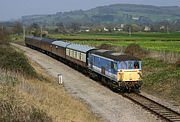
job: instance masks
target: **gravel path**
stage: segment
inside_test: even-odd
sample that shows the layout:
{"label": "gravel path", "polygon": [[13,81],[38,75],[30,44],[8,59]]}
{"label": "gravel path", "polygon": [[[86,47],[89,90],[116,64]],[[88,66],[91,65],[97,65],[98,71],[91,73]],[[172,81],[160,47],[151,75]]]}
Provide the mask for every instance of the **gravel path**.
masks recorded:
{"label": "gravel path", "polygon": [[14,44],[12,44],[24,51],[26,55],[39,64],[51,74],[52,76],[57,77],[58,72],[59,73],[63,74],[63,79],[65,88],[69,93],[78,98],[79,98],[89,105],[92,111],[99,116],[103,118],[104,121],[111,122],[159,122],[163,121],[159,119],[156,116],[145,110],[141,107],[135,104],[129,100],[116,93],[113,92],[107,88],[96,82],[87,77],[71,68],[56,60],[48,56],[37,51],[33,50],[29,48]]}

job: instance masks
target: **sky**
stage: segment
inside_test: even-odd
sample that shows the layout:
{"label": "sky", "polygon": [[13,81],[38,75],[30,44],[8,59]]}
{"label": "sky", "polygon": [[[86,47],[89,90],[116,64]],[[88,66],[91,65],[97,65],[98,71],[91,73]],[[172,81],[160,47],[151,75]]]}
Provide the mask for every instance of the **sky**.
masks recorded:
{"label": "sky", "polygon": [[78,10],[80,9],[85,10],[100,6],[114,4],[119,3],[138,4],[150,5],[161,6],[180,6],[180,0],[0,0],[0,21],[4,21],[21,18],[21,16],[28,15],[48,14],[54,14],[57,12],[61,12],[74,10]]}

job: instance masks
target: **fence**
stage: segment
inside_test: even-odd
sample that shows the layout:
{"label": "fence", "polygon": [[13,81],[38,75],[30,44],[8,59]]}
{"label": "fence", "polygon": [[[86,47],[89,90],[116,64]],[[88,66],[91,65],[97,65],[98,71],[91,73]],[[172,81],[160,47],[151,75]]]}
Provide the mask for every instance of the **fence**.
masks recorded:
{"label": "fence", "polygon": [[178,52],[164,51],[166,50],[156,51],[148,50],[149,54],[148,53],[147,57],[154,58],[161,60],[165,61],[163,62],[172,63],[176,63],[179,59],[180,61],[180,53]]}

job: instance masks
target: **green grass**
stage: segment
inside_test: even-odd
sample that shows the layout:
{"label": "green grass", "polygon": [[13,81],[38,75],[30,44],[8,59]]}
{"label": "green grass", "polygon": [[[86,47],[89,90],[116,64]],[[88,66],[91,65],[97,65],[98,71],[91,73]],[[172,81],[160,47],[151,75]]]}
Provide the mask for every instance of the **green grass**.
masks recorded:
{"label": "green grass", "polygon": [[[61,34],[50,34],[49,37],[52,38],[62,39],[72,41],[78,43],[96,46],[98,46],[102,44],[108,44],[118,46],[127,46],[133,43],[135,43],[139,45],[144,48],[150,49],[151,50],[162,51],[167,51],[180,52],[180,32],[176,32],[168,34],[166,33],[161,33],[141,32],[138,33],[133,33],[131,37],[126,33],[89,33],[73,34],[69,34],[65,35]],[[11,38],[12,42],[13,42],[24,45],[24,41],[22,36],[19,36],[11,35]]]}
{"label": "green grass", "polygon": [[76,41],[72,41],[74,42],[82,44],[90,45],[94,46],[98,46],[102,44],[108,44],[116,46],[127,46],[131,44],[135,44],[134,43],[139,45],[144,48],[151,49],[149,50],[163,51],[161,50],[169,51],[180,52],[180,41],[165,41],[167,42],[159,41],[86,41],[74,40]]}
{"label": "green grass", "polygon": [[51,34],[50,37],[55,38],[78,38],[95,39],[101,39],[99,38],[109,39],[126,40],[132,40],[136,41],[141,40],[153,40],[157,41],[174,40],[179,40],[180,42],[180,32],[176,32],[168,34],[166,33],[153,32],[155,33],[149,32],[144,32],[132,33],[132,34],[130,37],[127,32],[123,32],[121,33],[89,33],[73,34],[66,35],[58,34]]}
{"label": "green grass", "polygon": [[165,33],[146,33],[140,32],[142,33],[133,33],[131,37],[126,34],[128,33],[116,33],[112,34],[108,33],[104,34],[78,34],[68,35],[54,34],[49,36],[52,38],[56,38],[69,40],[78,43],[96,46],[103,44],[108,44],[118,46],[127,46],[133,43],[135,43],[139,45],[144,48],[146,48],[152,50],[160,51],[161,50],[169,51],[180,52],[180,32],[172,33],[169,34]]}
{"label": "green grass", "polygon": [[171,64],[163,63],[162,61],[148,58],[144,58],[146,59],[143,59],[143,77],[144,83],[142,88],[147,92],[155,94],[159,96],[159,97],[163,97],[169,99],[169,98],[178,102],[179,104],[180,102],[180,83],[179,85],[180,79],[180,68],[175,66]]}
{"label": "green grass", "polygon": [[11,38],[11,42],[16,43],[22,45],[24,45],[24,40],[22,35],[11,35],[10,38]]}

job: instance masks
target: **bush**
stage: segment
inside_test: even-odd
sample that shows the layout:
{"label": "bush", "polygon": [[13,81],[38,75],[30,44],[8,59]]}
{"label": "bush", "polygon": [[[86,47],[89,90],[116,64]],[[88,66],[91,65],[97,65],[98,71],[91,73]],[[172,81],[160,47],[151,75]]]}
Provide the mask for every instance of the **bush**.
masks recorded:
{"label": "bush", "polygon": [[112,46],[108,44],[102,44],[98,47],[101,49],[111,50]]}
{"label": "bush", "polygon": [[125,49],[125,53],[129,55],[141,58],[145,57],[148,53],[148,51],[145,51],[147,50],[141,48],[138,44],[131,44]]}
{"label": "bush", "polygon": [[177,62],[176,60],[175,66],[176,68],[180,68],[180,60],[178,60]]}
{"label": "bush", "polygon": [[1,68],[7,71],[8,70],[16,72],[21,73],[24,75],[34,77],[37,75],[33,67],[29,64],[28,60],[23,53],[19,52],[18,52],[11,47],[9,46],[0,46],[0,56],[1,54],[0,61],[0,68]]}
{"label": "bush", "polygon": [[9,44],[8,39],[9,41],[9,35],[7,31],[6,30],[2,31],[0,29],[0,45],[5,44]]}

